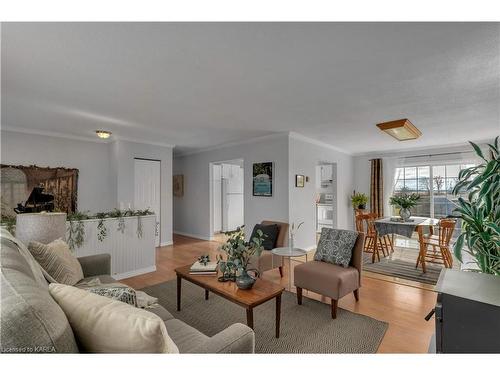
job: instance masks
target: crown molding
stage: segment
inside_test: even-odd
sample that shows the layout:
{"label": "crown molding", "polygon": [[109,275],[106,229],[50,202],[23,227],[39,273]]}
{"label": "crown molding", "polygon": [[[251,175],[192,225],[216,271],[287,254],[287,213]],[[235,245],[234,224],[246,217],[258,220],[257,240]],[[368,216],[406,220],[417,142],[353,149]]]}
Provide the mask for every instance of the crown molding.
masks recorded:
{"label": "crown molding", "polygon": [[58,132],[16,127],[4,126],[2,125],[0,130],[13,132],[25,134],[46,136],[67,139],[83,141],[104,144],[110,144],[116,141],[123,141],[162,147],[174,148],[176,145],[160,142],[155,142],[145,141],[113,135],[109,138],[105,140],[94,137],[90,137],[74,135]]}
{"label": "crown molding", "polygon": [[119,136],[115,136],[114,139],[115,140],[128,142],[141,144],[145,144],[154,146],[158,146],[172,148],[176,148],[175,144],[164,143],[162,142],[157,142],[143,141],[135,139],[124,137]]}
{"label": "crown molding", "polygon": [[240,145],[247,144],[273,139],[284,137],[288,137],[290,135],[286,132],[277,132],[279,133],[274,133],[267,135],[262,136],[248,139],[239,141],[229,142],[218,145],[196,150],[191,151],[174,155],[174,158],[178,158],[192,155],[207,152],[221,149]]}
{"label": "crown molding", "polygon": [[290,138],[291,138],[309,143],[322,147],[326,148],[349,155],[353,155],[353,153],[346,150],[318,140],[313,138],[308,137],[296,132],[289,132],[289,134]]}

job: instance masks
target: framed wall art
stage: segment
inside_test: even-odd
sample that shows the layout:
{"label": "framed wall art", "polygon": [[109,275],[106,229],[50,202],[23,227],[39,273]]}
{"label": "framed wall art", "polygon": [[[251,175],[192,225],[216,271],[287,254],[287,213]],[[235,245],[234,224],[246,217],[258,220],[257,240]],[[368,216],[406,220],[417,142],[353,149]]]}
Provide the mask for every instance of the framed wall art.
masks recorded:
{"label": "framed wall art", "polygon": [[264,162],[260,163],[253,163],[253,196],[269,197],[273,196],[273,162]]}

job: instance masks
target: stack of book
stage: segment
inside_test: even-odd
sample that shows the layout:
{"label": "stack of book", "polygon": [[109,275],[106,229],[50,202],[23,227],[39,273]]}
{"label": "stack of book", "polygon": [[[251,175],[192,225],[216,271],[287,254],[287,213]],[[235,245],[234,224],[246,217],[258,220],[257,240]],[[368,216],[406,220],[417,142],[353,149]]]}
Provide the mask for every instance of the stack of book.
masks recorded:
{"label": "stack of book", "polygon": [[193,275],[217,275],[217,262],[208,262],[206,265],[197,261],[191,266],[190,270],[190,274]]}

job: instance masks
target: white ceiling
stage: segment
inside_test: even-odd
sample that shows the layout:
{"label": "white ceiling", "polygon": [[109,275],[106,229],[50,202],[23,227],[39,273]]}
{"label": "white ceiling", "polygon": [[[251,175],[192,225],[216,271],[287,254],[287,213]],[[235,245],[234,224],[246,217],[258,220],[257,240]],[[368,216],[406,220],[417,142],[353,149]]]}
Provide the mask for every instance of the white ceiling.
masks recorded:
{"label": "white ceiling", "polygon": [[[293,131],[327,143],[352,153],[395,150],[461,143],[467,140],[485,140],[500,133],[500,23],[7,23],[3,23],[1,32],[2,128],[93,137],[93,130],[102,129],[111,130],[115,136],[149,142],[175,144],[177,152],[185,152],[278,132]],[[408,117],[424,134],[418,141],[398,142],[376,128],[375,123]]]}

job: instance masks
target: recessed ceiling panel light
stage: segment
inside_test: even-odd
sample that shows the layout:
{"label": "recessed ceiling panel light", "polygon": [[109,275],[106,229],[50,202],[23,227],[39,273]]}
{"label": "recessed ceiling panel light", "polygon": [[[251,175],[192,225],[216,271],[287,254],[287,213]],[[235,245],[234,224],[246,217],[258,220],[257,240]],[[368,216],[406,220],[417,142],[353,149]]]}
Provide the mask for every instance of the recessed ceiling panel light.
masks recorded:
{"label": "recessed ceiling panel light", "polygon": [[422,135],[419,129],[417,129],[407,118],[398,120],[376,124],[378,128],[383,131],[400,141],[403,141],[416,139]]}

